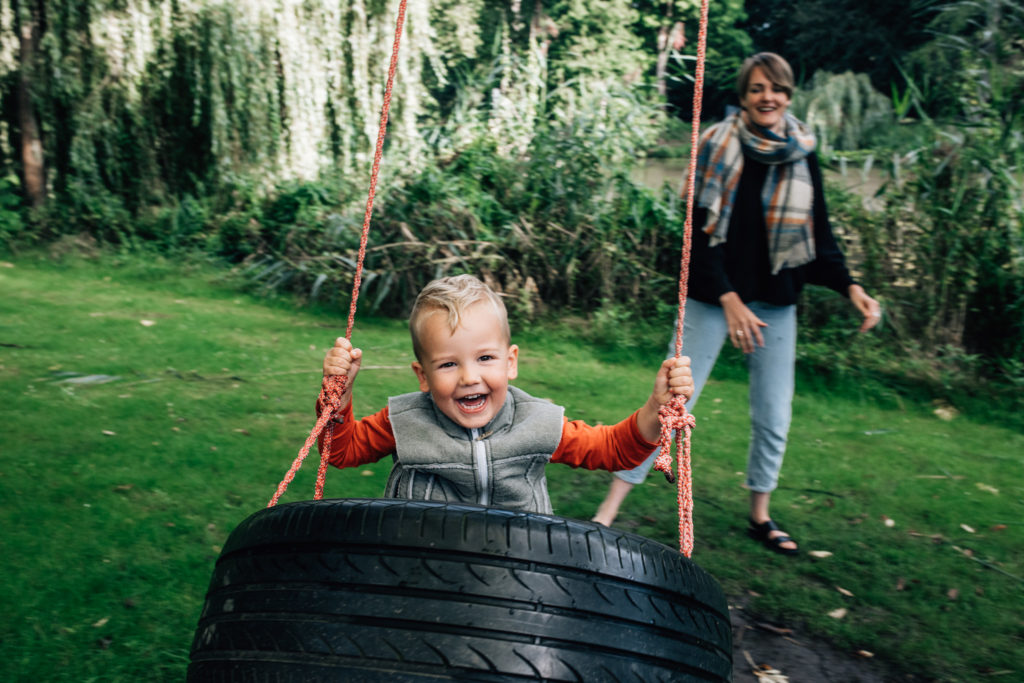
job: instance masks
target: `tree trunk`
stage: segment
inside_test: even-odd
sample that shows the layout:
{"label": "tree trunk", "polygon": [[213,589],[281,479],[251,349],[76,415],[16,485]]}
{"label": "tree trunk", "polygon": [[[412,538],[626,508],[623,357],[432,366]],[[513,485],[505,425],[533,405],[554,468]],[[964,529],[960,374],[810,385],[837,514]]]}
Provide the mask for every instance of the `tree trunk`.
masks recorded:
{"label": "tree trunk", "polygon": [[685,45],[684,23],[680,21],[672,22],[672,3],[668,3],[665,17],[665,21],[659,29],[657,39],[656,80],[657,91],[663,99],[668,92],[666,80],[669,60],[672,52],[681,50]]}
{"label": "tree trunk", "polygon": [[16,86],[18,124],[20,129],[19,144],[23,179],[26,196],[33,208],[41,207],[46,201],[46,185],[42,137],[32,98],[32,80],[41,30],[43,13],[42,0],[29,0],[29,6],[25,8],[14,2],[19,42],[19,76]]}

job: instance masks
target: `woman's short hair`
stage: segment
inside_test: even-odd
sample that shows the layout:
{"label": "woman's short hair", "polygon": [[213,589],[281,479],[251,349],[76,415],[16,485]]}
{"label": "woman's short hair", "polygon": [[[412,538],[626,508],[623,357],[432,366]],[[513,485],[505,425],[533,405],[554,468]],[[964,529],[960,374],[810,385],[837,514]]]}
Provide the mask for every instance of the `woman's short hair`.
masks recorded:
{"label": "woman's short hair", "polygon": [[791,98],[795,89],[795,84],[792,69],[788,62],[778,54],[770,52],[760,52],[746,59],[740,69],[736,86],[738,95],[741,101],[745,97],[752,71],[756,67],[761,68],[767,78],[776,86],[784,91]]}
{"label": "woman's short hair", "polygon": [[474,276],[465,274],[437,279],[427,284],[418,295],[414,303],[409,319],[409,327],[415,355],[421,361],[422,345],[420,341],[420,329],[423,319],[433,312],[447,311],[447,322],[453,333],[459,325],[461,316],[472,306],[478,303],[491,305],[497,317],[506,341],[510,342],[511,337],[506,308],[501,298],[486,284]]}

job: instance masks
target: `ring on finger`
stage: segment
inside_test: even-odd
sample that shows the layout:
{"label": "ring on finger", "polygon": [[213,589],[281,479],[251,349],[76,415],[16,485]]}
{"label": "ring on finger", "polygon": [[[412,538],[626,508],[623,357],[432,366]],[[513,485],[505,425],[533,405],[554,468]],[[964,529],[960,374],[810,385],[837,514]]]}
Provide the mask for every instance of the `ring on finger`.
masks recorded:
{"label": "ring on finger", "polygon": [[744,331],[742,330],[737,330],[736,332],[736,336],[738,337],[742,337],[744,335]]}

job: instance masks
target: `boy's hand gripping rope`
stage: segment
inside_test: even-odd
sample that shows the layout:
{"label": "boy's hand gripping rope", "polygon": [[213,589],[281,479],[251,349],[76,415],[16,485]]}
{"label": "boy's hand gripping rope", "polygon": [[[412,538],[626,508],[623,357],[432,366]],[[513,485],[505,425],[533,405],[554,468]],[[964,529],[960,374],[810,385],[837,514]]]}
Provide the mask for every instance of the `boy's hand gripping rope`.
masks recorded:
{"label": "boy's hand gripping rope", "polygon": [[[314,426],[288,472],[277,488],[267,507],[276,505],[299,469],[317,438],[323,433],[321,456],[313,499],[322,500],[333,429],[333,418],[340,413],[341,402],[348,380],[348,376],[330,376],[323,379],[319,402],[322,410]],[[360,288],[374,200],[388,118],[388,114],[397,66],[401,36],[406,12],[407,0],[400,0],[393,47],[383,102],[372,170],[353,285],[346,335],[346,339],[351,339]]]}
{"label": "boy's hand gripping rope", "polygon": [[[659,419],[661,424],[660,452],[653,468],[664,473],[669,481],[676,480],[679,512],[680,551],[689,558],[693,552],[694,538],[692,515],[693,506],[690,449],[691,430],[695,427],[695,418],[687,412],[684,398],[677,396],[659,410]],[[679,304],[677,320],[675,357],[680,357],[682,353],[683,332],[688,283],[692,229],[692,220],[703,87],[708,17],[708,0],[702,0],[694,90],[689,167],[686,188],[686,213],[679,282]],[[678,468],[678,477],[674,477],[671,470],[671,448],[674,430]]]}

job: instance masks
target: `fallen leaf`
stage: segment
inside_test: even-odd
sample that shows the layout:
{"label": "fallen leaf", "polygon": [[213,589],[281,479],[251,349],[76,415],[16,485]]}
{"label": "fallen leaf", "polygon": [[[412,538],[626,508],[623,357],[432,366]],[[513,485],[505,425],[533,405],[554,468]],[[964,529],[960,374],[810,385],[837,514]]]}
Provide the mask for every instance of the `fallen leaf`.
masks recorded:
{"label": "fallen leaf", "polygon": [[365,469],[361,471],[361,476],[367,477],[368,476],[373,476],[374,472],[373,471],[368,469]]}
{"label": "fallen leaf", "polygon": [[758,680],[767,683],[789,683],[789,679],[776,669],[766,665],[759,665],[754,662],[748,651],[744,650],[743,654],[751,669],[751,671]]}
{"label": "fallen leaf", "polygon": [[248,436],[251,434],[248,430],[242,428],[238,428],[234,430],[237,434],[238,433]]}
{"label": "fallen leaf", "polygon": [[859,656],[865,658],[870,658],[874,657],[874,653],[864,650],[859,650],[855,652]]}
{"label": "fallen leaf", "polygon": [[123,492],[131,490],[133,488],[133,484],[122,484],[114,487],[113,491]]}
{"label": "fallen leaf", "polygon": [[116,432],[109,430],[102,430],[103,435],[112,436],[116,435]]}
{"label": "fallen leaf", "polygon": [[104,617],[92,624],[93,628],[100,628],[105,625],[109,621],[109,617]]}
{"label": "fallen leaf", "polygon": [[990,530],[995,531],[1003,531],[1007,529],[1007,525],[1005,524],[997,524],[990,527]]}
{"label": "fallen leaf", "polygon": [[965,531],[969,533],[975,533],[975,529],[970,526],[966,524],[960,524],[960,527]]}
{"label": "fallen leaf", "polygon": [[121,376],[114,376],[102,374],[95,374],[91,375],[86,375],[70,377],[59,381],[60,383],[77,384],[102,384],[120,380]]}
{"label": "fallen leaf", "polygon": [[901,591],[905,590],[906,586],[906,582],[904,578],[900,577],[897,582],[896,586],[896,590]]}
{"label": "fallen leaf", "polygon": [[847,615],[848,611],[846,608],[839,608],[828,613],[828,616],[835,619],[842,619]]}
{"label": "fallen leaf", "polygon": [[953,406],[943,405],[936,408],[933,412],[938,418],[944,421],[952,421],[957,416],[958,412]]}
{"label": "fallen leaf", "polygon": [[844,588],[837,586],[836,585],[836,590],[841,594],[847,597],[854,597],[854,594],[850,591]]}
{"label": "fallen leaf", "polygon": [[155,325],[156,323],[155,321],[146,319],[143,319],[139,321],[142,326],[146,327],[150,327]]}
{"label": "fallen leaf", "polygon": [[813,551],[809,551],[809,555],[817,559],[824,559],[832,556],[834,554],[830,551],[817,550]]}
{"label": "fallen leaf", "polygon": [[883,523],[886,527],[895,527],[895,521],[887,516],[882,514],[881,518]]}
{"label": "fallen leaf", "polygon": [[959,590],[956,588],[951,588],[946,593],[947,597],[951,600],[956,600],[959,596]]}
{"label": "fallen leaf", "polygon": [[986,484],[980,483],[976,483],[976,487],[980,490],[984,491],[989,492],[995,495],[999,495],[999,490],[992,486]]}

